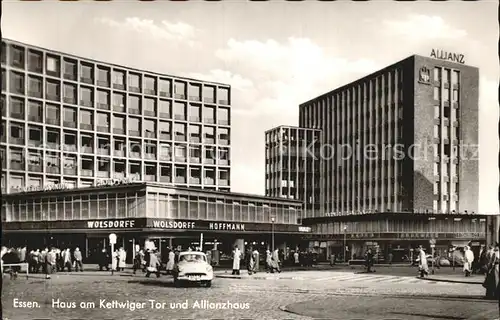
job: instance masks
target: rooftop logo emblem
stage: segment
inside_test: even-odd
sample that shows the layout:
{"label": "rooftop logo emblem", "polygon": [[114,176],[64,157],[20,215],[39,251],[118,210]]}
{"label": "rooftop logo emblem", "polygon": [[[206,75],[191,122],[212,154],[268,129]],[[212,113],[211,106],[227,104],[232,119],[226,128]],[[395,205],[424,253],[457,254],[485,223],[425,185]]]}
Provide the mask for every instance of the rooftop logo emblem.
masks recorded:
{"label": "rooftop logo emblem", "polygon": [[418,82],[421,83],[426,84],[430,84],[430,70],[426,67],[425,66],[421,68],[419,72],[419,78]]}

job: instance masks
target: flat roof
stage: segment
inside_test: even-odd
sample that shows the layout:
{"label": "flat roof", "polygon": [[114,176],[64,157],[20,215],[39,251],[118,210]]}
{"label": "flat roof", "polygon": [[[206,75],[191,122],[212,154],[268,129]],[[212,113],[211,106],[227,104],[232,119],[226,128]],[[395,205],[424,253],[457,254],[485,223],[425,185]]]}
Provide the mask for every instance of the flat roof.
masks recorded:
{"label": "flat roof", "polygon": [[64,189],[41,191],[32,191],[3,194],[3,200],[6,201],[19,198],[20,197],[30,197],[37,196],[50,197],[75,194],[92,193],[96,194],[100,190],[108,192],[110,191],[125,192],[128,190],[139,190],[144,189],[145,192],[147,187],[153,187],[165,189],[166,191],[170,190],[175,191],[194,192],[204,194],[208,196],[219,197],[238,197],[264,201],[275,201],[297,205],[302,205],[303,201],[285,198],[273,197],[252,194],[232,192],[220,191],[197,188],[183,187],[167,185],[161,183],[151,182],[139,182],[135,183],[107,186],[98,186],[78,188]]}
{"label": "flat roof", "polygon": [[265,133],[267,133],[275,131],[281,128],[292,129],[302,130],[307,131],[323,131],[320,129],[312,128],[296,126],[286,125],[280,125],[275,127],[274,127],[265,131]]}
{"label": "flat roof", "polygon": [[47,51],[57,54],[62,55],[76,59],[86,60],[86,61],[98,64],[103,64],[122,69],[126,69],[130,71],[142,73],[148,73],[155,76],[164,77],[174,78],[188,81],[192,81],[201,82],[209,84],[219,85],[230,88],[232,85],[216,82],[203,80],[172,75],[155,72],[147,70],[134,68],[122,65],[120,65],[104,61],[89,58],[55,50],[34,45],[7,38],[2,38],[2,41],[6,41],[15,45],[19,45],[35,49]]}
{"label": "flat roof", "polygon": [[330,96],[335,93],[346,89],[353,86],[360,82],[373,78],[386,71],[390,69],[393,69],[411,60],[422,59],[435,61],[448,64],[455,65],[459,68],[460,67],[473,68],[477,69],[477,67],[467,65],[433,58],[425,56],[419,55],[414,54],[380,69],[362,77],[341,86],[327,92],[319,95],[303,103],[299,104],[299,108],[307,105],[322,98]]}

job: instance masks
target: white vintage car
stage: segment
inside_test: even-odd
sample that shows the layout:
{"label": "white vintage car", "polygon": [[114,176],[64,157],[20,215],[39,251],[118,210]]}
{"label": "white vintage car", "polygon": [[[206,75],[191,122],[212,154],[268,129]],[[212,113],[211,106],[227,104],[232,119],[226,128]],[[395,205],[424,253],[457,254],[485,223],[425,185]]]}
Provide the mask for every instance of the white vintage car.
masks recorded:
{"label": "white vintage car", "polygon": [[172,272],[174,280],[174,285],[179,286],[183,282],[194,282],[202,284],[209,288],[213,279],[213,270],[212,265],[208,264],[206,255],[202,252],[194,251],[188,251],[179,253],[179,262],[175,266]]}

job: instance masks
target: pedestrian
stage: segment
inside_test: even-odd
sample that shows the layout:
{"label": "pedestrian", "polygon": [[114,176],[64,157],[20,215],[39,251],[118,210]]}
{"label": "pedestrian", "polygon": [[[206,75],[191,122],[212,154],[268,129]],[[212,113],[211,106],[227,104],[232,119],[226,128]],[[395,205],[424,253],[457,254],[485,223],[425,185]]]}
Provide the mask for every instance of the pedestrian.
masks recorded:
{"label": "pedestrian", "polygon": [[272,255],[270,251],[271,250],[266,250],[266,268],[268,273],[271,272],[272,268]]}
{"label": "pedestrian", "polygon": [[68,247],[67,249],[63,251],[63,266],[62,270],[64,270],[64,268],[67,268],[67,271],[70,272],[71,272],[72,262],[70,249]]}
{"label": "pedestrian", "polygon": [[374,271],[372,269],[373,266],[374,256],[371,248],[369,248],[365,256],[365,260],[366,272],[370,273]]}
{"label": "pedestrian", "polygon": [[55,270],[57,266],[56,265],[57,262],[56,251],[54,247],[52,247],[51,250],[46,253],[45,258],[45,265],[46,279],[50,279],[51,278],[51,274],[54,273]]}
{"label": "pedestrian", "polygon": [[418,248],[418,256],[417,260],[419,264],[419,273],[421,278],[429,274],[427,259],[426,254],[422,246],[420,245]]}
{"label": "pedestrian", "polygon": [[151,253],[150,251],[149,259],[150,257],[148,265],[146,269],[146,277],[150,277],[151,273],[154,273],[159,279],[160,275],[160,263],[158,257],[158,256],[155,250],[154,249]]}
{"label": "pedestrian", "polygon": [[486,290],[486,298],[495,300],[499,298],[499,291],[500,275],[499,268],[500,258],[499,245],[497,242],[494,248],[492,254],[490,254],[490,259],[488,265],[488,270],[483,283],[483,286]]}
{"label": "pedestrian", "polygon": [[474,261],[474,255],[472,251],[469,246],[465,246],[464,249],[464,261],[463,270],[465,274],[465,277],[469,277],[471,275],[472,271],[472,265]]}
{"label": "pedestrian", "polygon": [[136,254],[135,258],[134,256],[133,269],[133,274],[136,274],[136,270],[141,270],[143,269],[144,253],[142,249],[140,249]]}
{"label": "pedestrian", "polygon": [[294,260],[294,264],[297,266],[301,265],[300,264],[299,255],[298,251],[295,251],[293,255]]}
{"label": "pedestrian", "polygon": [[334,266],[335,264],[335,253],[332,253],[330,256],[330,266]]}
{"label": "pedestrian", "polygon": [[252,254],[253,259],[254,263],[252,272],[255,273],[259,272],[260,266],[260,254],[258,250],[256,249],[255,249]]}
{"label": "pedestrian", "polygon": [[238,246],[234,246],[233,255],[233,265],[232,270],[233,268],[232,275],[240,275],[240,269],[241,253],[240,248],[239,250]]}
{"label": "pedestrian", "polygon": [[118,269],[122,271],[124,271],[124,270],[126,266],[126,252],[123,247],[120,247],[119,251],[118,252],[118,260],[119,258],[118,265]]}
{"label": "pedestrian", "polygon": [[76,247],[73,254],[75,265],[75,270],[77,273],[80,269],[80,272],[83,272],[83,261],[82,254],[78,247]]}
{"label": "pedestrian", "polygon": [[254,267],[254,263],[253,256],[252,248],[248,248],[250,249],[247,249],[246,258],[245,257],[247,268],[248,274],[251,275]]}
{"label": "pedestrian", "polygon": [[391,252],[389,252],[388,257],[388,261],[389,265],[392,265],[393,257],[393,253]]}
{"label": "pedestrian", "polygon": [[170,251],[168,255],[168,260],[166,266],[166,268],[167,274],[171,274],[173,269],[174,269],[176,256],[174,250],[172,249],[170,249]]}
{"label": "pedestrian", "polygon": [[271,273],[274,273],[276,270],[279,274],[281,272],[280,267],[279,250],[277,249],[275,249],[272,254],[271,257]]}
{"label": "pedestrian", "polygon": [[99,262],[98,260],[99,266],[99,270],[102,271],[104,267],[108,272],[109,270],[109,261],[110,257],[105,248],[103,248],[99,256]]}
{"label": "pedestrian", "polygon": [[111,254],[111,268],[112,272],[117,271],[118,271],[118,249],[114,249],[116,250]]}
{"label": "pedestrian", "polygon": [[[17,264],[20,262],[18,253],[13,249],[7,249],[6,253],[3,254],[2,259],[2,273],[3,271],[3,264]],[[9,270],[10,278],[13,279],[17,278],[17,275],[19,271],[19,267],[17,266],[13,266],[9,268]]]}

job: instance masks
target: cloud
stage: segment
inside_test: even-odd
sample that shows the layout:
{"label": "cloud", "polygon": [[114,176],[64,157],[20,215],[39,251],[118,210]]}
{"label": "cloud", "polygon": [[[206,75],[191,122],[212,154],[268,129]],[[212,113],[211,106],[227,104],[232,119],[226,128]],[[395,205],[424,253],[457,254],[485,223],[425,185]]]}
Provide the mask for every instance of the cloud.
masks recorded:
{"label": "cloud", "polygon": [[431,16],[414,14],[403,20],[384,20],[383,22],[388,32],[394,35],[398,35],[407,37],[407,39],[417,40],[428,39],[452,39],[454,40],[463,38],[467,36],[467,32],[465,30],[456,28],[446,23],[443,18],[436,16]]}
{"label": "cloud", "polygon": [[309,39],[292,37],[281,43],[275,40],[260,41],[254,40],[239,41],[235,39],[228,40],[226,47],[217,50],[215,54],[228,71],[218,69],[209,71],[204,74],[196,74],[197,77],[230,84],[233,88],[233,102],[238,96],[238,103],[234,109],[236,113],[270,115],[293,114],[298,113],[298,105],[345,82],[376,70],[378,66],[372,61],[367,59],[353,60],[329,56],[322,48]]}
{"label": "cloud", "polygon": [[131,30],[140,33],[148,34],[157,39],[173,40],[181,42],[185,42],[189,45],[192,46],[196,44],[194,40],[199,31],[191,25],[181,22],[174,23],[164,20],[157,24],[153,20],[143,19],[136,17],[129,17],[120,22],[104,17],[94,19],[96,22],[107,25],[112,27]]}

